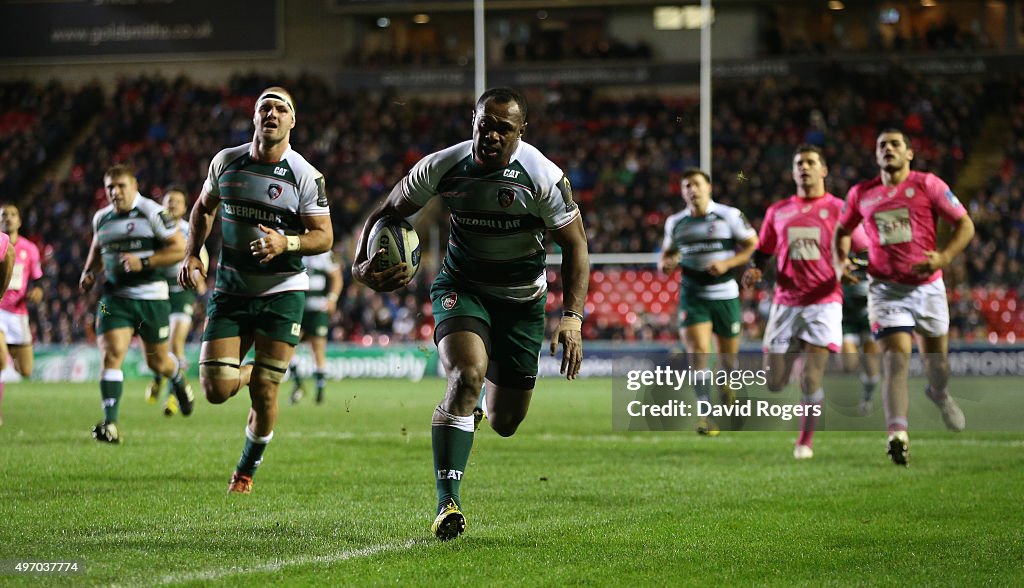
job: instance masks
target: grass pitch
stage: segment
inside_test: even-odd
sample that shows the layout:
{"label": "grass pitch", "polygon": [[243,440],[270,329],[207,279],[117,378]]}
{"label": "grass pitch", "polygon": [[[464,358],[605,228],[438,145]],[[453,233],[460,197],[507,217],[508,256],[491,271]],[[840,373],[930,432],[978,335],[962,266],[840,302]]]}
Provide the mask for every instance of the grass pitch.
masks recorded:
{"label": "grass pitch", "polygon": [[[98,385],[13,384],[6,388],[0,442],[0,560],[80,561],[87,572],[72,576],[4,574],[2,585],[318,585],[809,585],[1024,585],[1024,506],[1024,434],[912,432],[911,468],[896,468],[884,457],[883,432],[821,432],[815,439],[816,458],[806,463],[792,460],[792,432],[739,432],[703,439],[690,432],[636,433],[611,432],[611,380],[541,380],[529,417],[514,438],[504,439],[482,427],[462,486],[468,531],[456,541],[440,544],[429,533],[435,501],[428,420],[444,386],[438,379],[416,383],[366,380],[331,383],[326,405],[281,403],[279,422],[250,496],[225,496],[227,483],[241,449],[248,399],[242,395],[219,407],[199,401],[192,417],[163,417],[160,407],[143,403],[143,381],[127,382],[121,412],[122,446],[99,445],[88,433],[100,416]],[[970,386],[1016,386],[1019,381],[977,378]]]}

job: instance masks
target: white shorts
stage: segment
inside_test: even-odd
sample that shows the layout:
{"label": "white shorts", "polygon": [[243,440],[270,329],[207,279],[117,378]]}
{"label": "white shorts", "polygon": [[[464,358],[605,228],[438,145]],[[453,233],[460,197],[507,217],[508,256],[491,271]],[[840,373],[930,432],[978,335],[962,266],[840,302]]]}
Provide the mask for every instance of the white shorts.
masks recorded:
{"label": "white shorts", "polygon": [[18,314],[3,310],[0,310],[0,332],[4,333],[5,338],[7,345],[32,345],[32,340],[31,329],[29,323],[29,318],[27,314]]}
{"label": "white shorts", "polygon": [[805,342],[816,346],[828,348],[832,352],[840,352],[842,339],[842,305],[839,301],[826,303],[801,306],[772,305],[763,340],[763,351],[770,353],[781,353],[800,351],[800,342]]}
{"label": "white shorts", "polygon": [[929,283],[915,286],[872,279],[869,286],[868,301],[868,311],[872,334],[878,336],[888,330],[915,330],[928,337],[939,337],[947,334],[949,327],[949,309],[944,282],[941,278]]}
{"label": "white shorts", "polygon": [[173,325],[180,322],[185,322],[190,325],[191,325],[193,321],[193,317],[192,313],[177,312],[169,314],[169,323]]}
{"label": "white shorts", "polygon": [[861,335],[857,333],[847,333],[843,335],[843,342],[844,344],[848,342],[855,346],[861,346]]}

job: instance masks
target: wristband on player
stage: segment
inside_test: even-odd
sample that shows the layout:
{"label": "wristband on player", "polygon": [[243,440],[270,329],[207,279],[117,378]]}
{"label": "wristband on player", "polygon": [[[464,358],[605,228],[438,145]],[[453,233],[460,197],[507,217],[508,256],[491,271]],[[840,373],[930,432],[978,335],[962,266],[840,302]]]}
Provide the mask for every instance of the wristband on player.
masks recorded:
{"label": "wristband on player", "polygon": [[299,251],[300,247],[300,238],[297,236],[286,236],[287,251],[292,252]]}
{"label": "wristband on player", "polygon": [[142,269],[145,270],[149,269],[150,267],[151,262],[149,257],[144,257],[140,258]]}
{"label": "wristband on player", "polygon": [[582,320],[573,313],[565,312],[560,321],[557,331],[561,332],[564,331],[570,331],[581,332],[582,328]]}
{"label": "wristband on player", "polygon": [[583,318],[583,314],[570,310],[563,310],[563,318],[570,317],[574,317],[582,322]]}

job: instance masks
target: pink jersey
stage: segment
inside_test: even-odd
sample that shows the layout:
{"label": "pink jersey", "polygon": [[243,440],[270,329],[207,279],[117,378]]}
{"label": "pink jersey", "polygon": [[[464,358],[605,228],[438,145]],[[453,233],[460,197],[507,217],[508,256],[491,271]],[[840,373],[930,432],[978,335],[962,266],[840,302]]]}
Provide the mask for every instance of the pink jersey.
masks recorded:
{"label": "pink jersey", "polygon": [[849,251],[851,254],[867,250],[869,249],[870,243],[864,228],[863,225],[858,225],[853,231],[851,235],[851,243]]}
{"label": "pink jersey", "polygon": [[926,260],[925,251],[936,251],[936,212],[951,224],[964,216],[966,211],[946,183],[933,174],[911,171],[904,181],[893,187],[883,185],[880,177],[858,184],[851,189],[840,222],[847,230],[851,230],[864,220],[863,225],[869,241],[868,252],[869,261],[868,272],[874,278],[909,285],[918,285],[932,282],[942,276],[941,269],[929,274],[912,271],[911,266]]}
{"label": "pink jersey", "polygon": [[7,290],[0,302],[0,310],[18,314],[27,314],[26,297],[30,280],[39,280],[43,276],[40,261],[40,253],[35,244],[21,235],[13,245],[15,257],[11,280]]}
{"label": "pink jersey", "polygon": [[837,277],[832,241],[844,201],[827,192],[823,197],[812,199],[802,198],[796,195],[772,205],[768,210],[761,227],[759,249],[762,253],[777,256],[777,274],[774,303],[788,306],[801,306],[842,301],[841,287]]}

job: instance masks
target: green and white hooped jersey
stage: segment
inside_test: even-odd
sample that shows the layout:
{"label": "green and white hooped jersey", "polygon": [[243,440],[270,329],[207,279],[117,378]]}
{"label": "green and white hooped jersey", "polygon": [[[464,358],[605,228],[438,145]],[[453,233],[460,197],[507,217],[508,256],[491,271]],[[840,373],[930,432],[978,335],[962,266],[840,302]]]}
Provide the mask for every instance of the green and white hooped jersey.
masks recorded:
{"label": "green and white hooped jersey", "polygon": [[152,256],[155,251],[163,248],[167,240],[177,232],[176,221],[156,202],[137,193],[132,209],[125,213],[118,213],[112,204],[99,210],[93,217],[93,232],[99,246],[106,274],[105,294],[140,300],[165,300],[169,298],[167,283],[163,278],[162,268],[151,268],[144,271],[125,273],[118,257],[123,253],[130,253],[142,257]]}
{"label": "green and white hooped jersey", "polygon": [[543,242],[545,231],[559,229],[574,221],[581,213],[572,198],[571,187],[562,170],[534,147],[520,140],[508,166],[497,170],[481,168],[474,160],[471,141],[466,141],[426,156],[415,165],[401,183],[405,198],[421,207],[438,195],[450,212],[450,236],[442,270],[458,282],[483,295],[506,301],[523,302],[536,300],[547,292],[546,259]]}
{"label": "green and white hooped jersey", "polygon": [[216,278],[216,291],[250,297],[260,297],[288,291],[306,291],[309,281],[300,256],[286,253],[262,265],[251,253],[249,243],[265,235],[257,226],[263,224],[285,235],[298,235],[306,232],[301,216],[330,215],[323,175],[289,146],[279,162],[267,163],[253,160],[250,156],[251,143],[223,150],[214,157],[203,190],[219,199],[223,242]]}
{"label": "green and white hooped jersey", "polygon": [[317,255],[303,257],[309,279],[309,289],[306,295],[305,309],[309,311],[326,312],[328,304],[327,300],[329,275],[341,268],[331,250]]}
{"label": "green and white hooped jersey", "polygon": [[737,243],[755,237],[757,233],[740,210],[711,201],[705,215],[700,217],[693,216],[688,208],[667,218],[661,251],[677,250],[681,253],[682,285],[687,295],[713,300],[724,300],[739,297],[739,288],[731,272],[718,276],[712,276],[703,269],[710,263],[734,257]]}
{"label": "green and white hooped jersey", "polygon": [[[174,293],[179,293],[184,290],[178,283],[177,279],[181,264],[176,263],[161,269],[168,286],[169,292]],[[190,226],[188,221],[180,218],[177,222],[177,228],[184,236],[186,243],[190,232]]]}

